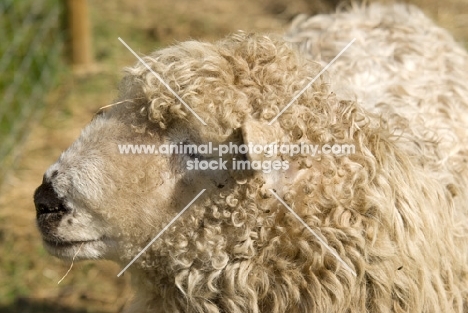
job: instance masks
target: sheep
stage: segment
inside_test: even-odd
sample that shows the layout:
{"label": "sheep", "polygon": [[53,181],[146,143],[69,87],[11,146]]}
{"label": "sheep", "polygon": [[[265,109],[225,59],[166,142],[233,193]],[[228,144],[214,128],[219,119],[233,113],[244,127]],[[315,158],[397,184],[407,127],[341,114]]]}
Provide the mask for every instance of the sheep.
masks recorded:
{"label": "sheep", "polygon": [[[403,5],[382,6],[374,4],[328,15],[298,17],[284,37],[238,32],[213,44],[195,41],[183,42],[155,52],[126,70],[116,104],[97,115],[76,140],[48,170],[34,195],[38,226],[48,253],[63,259],[111,259],[128,268],[137,294],[128,312],[275,312],[379,312],[468,312],[468,242],[467,238],[468,168],[468,55],[447,32],[436,26],[415,7]],[[275,145],[321,145],[320,154],[271,152]],[[183,153],[125,153],[121,148],[126,145],[180,148]],[[324,146],[355,146],[353,153],[325,153]],[[355,41],[323,74],[321,69],[355,37]],[[251,149],[240,151],[240,145],[256,144],[266,148],[261,154]],[[223,164],[222,168],[202,169],[194,165]],[[212,147],[211,151],[190,151],[194,145]],[[219,154],[225,147],[239,147]]]}

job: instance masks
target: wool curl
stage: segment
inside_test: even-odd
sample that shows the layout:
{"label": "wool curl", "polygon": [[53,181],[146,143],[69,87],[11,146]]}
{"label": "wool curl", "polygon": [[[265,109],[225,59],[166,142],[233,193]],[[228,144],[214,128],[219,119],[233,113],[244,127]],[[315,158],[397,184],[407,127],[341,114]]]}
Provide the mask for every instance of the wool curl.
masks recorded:
{"label": "wool curl", "polygon": [[[194,312],[200,313],[293,312],[467,312],[468,308],[467,171],[467,135],[466,125],[468,106],[467,75],[468,57],[449,36],[411,6],[383,7],[375,5],[335,14],[297,19],[284,40],[275,36],[237,33],[213,44],[189,41],[158,51],[142,59],[209,125],[205,127],[142,63],[126,69],[119,100],[136,99],[125,103],[125,110],[139,113],[139,119],[132,119],[135,127],[169,136],[173,128],[187,128],[197,142],[243,142],[241,129],[250,119],[263,124],[274,118],[299,91],[319,72],[326,56],[338,54],[336,46],[355,36],[357,41],[329,73],[322,74],[272,126],[288,143],[354,143],[357,153],[349,155],[323,155],[313,158],[298,156],[285,158],[307,173],[284,189],[283,199],[304,221],[322,237],[357,274],[353,275],[263,187],[267,180],[262,172],[250,171],[232,179],[226,190],[212,190],[165,233],[136,263],[133,270],[141,294],[134,311]],[[372,58],[372,48],[384,50],[391,45],[396,64],[387,66]],[[389,84],[383,87],[368,80],[363,86],[358,85],[366,74],[372,78],[388,79]],[[381,97],[371,102],[364,91],[373,87]],[[428,82],[439,86],[428,95],[420,85]],[[335,81],[347,84],[346,98],[335,87]],[[428,41],[441,43],[430,49],[420,48]],[[418,65],[412,71],[409,62],[413,58]],[[423,68],[433,72],[422,76]],[[349,37],[341,29],[350,29]],[[439,67],[432,68],[434,59]]]}

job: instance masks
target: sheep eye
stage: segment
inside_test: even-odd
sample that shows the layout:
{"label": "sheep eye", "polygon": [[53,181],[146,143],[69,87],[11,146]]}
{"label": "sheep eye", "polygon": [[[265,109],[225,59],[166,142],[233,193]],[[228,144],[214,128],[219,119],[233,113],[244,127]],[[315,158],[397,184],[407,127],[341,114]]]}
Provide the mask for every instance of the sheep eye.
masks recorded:
{"label": "sheep eye", "polygon": [[189,158],[194,159],[201,159],[205,158],[200,154],[196,153],[190,153],[188,154]]}
{"label": "sheep eye", "polygon": [[[182,141],[184,142],[180,142],[180,146],[179,150],[182,154],[182,150],[186,156],[187,155],[190,159],[205,159],[205,157],[198,153],[196,148],[198,147],[196,145],[191,143],[188,141]],[[191,147],[191,148],[189,147],[190,145]]]}

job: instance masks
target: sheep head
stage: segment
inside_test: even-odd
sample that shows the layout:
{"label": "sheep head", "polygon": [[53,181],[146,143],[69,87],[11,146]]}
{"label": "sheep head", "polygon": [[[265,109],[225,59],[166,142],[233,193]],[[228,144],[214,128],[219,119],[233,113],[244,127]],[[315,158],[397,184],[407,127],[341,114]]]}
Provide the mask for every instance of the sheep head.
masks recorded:
{"label": "sheep head", "polygon": [[[205,127],[142,63],[126,70],[127,74],[122,82],[119,103],[106,112],[96,116],[79,137],[45,173],[42,185],[37,190],[35,196],[38,223],[47,250],[58,257],[70,258],[75,254],[77,246],[82,245],[77,258],[105,258],[118,259],[122,249],[119,242],[124,238],[131,238],[132,245],[145,241],[185,204],[203,187],[214,193],[226,192],[240,181],[257,178],[264,191],[272,187],[283,195],[282,187],[293,182],[299,171],[299,162],[292,161],[287,171],[271,171],[268,176],[264,172],[233,170],[232,160],[263,160],[263,156],[247,153],[216,155],[184,154],[122,154],[118,146],[124,144],[160,146],[166,144],[184,145],[212,143],[215,148],[228,143],[238,145],[250,142],[265,145],[272,142],[294,142],[307,134],[306,122],[294,119],[304,118],[309,106],[319,101],[333,102],[332,95],[326,92],[324,82],[319,80],[299,100],[298,109],[285,113],[272,125],[267,124],[291,98],[318,72],[319,65],[303,61],[288,45],[277,39],[240,33],[215,45],[197,42],[188,42],[162,50],[144,58],[145,62],[167,82],[207,125]],[[187,170],[187,162],[192,159],[219,160],[229,170]],[[314,96],[310,103],[304,104]]]}

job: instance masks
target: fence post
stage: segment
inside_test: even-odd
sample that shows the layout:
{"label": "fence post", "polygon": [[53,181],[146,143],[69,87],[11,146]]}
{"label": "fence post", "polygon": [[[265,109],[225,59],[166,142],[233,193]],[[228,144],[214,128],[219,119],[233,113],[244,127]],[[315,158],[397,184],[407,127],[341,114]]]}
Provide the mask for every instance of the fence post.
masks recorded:
{"label": "fence post", "polygon": [[69,37],[71,57],[72,63],[75,68],[85,69],[90,67],[93,62],[93,58],[91,48],[91,38],[90,25],[88,13],[87,0],[67,0],[67,12],[69,33],[70,39]]}

